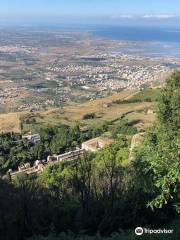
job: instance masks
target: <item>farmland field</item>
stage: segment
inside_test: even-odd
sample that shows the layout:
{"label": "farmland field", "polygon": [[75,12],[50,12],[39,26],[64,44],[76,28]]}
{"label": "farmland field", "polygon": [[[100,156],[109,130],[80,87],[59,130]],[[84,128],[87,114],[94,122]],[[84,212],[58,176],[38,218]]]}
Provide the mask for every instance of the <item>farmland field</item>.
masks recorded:
{"label": "farmland field", "polygon": [[[142,121],[145,127],[152,123],[154,120],[154,114],[147,114],[147,110],[153,108],[155,102],[148,102],[144,101],[132,103],[122,104],[117,104],[113,102],[117,100],[130,99],[139,96],[143,96],[143,92],[138,93],[132,91],[128,91],[115,94],[111,96],[99,99],[93,101],[89,101],[82,104],[77,104],[73,103],[66,105],[62,108],[57,108],[46,111],[34,112],[24,112],[18,113],[0,114],[0,131],[7,132],[11,131],[18,132],[38,131],[41,128],[45,128],[51,126],[57,126],[60,124],[65,124],[72,125],[77,122],[81,127],[85,127],[92,126],[95,124],[101,124],[104,122],[110,122],[120,118],[125,114],[128,121],[137,120]],[[85,114],[91,114],[95,114],[93,119],[84,119]],[[156,90],[151,90],[150,92],[146,91],[146,96],[147,98],[149,93],[152,96]]]}

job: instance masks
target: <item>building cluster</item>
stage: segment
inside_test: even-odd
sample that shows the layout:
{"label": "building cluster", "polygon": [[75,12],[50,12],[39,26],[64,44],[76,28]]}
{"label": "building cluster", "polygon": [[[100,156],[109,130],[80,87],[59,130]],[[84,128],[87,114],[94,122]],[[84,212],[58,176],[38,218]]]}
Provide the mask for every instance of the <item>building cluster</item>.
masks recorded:
{"label": "building cluster", "polygon": [[[88,92],[86,96],[90,99],[93,91],[95,90],[101,92],[108,90],[114,91],[125,90],[139,89],[146,85],[150,85],[153,81],[154,82],[163,78],[165,74],[171,70],[168,64],[164,64],[163,60],[159,58],[156,59],[148,57],[128,55],[118,55],[106,54],[106,56],[102,55],[95,55],[80,59],[82,60],[81,65],[79,62],[71,64],[63,65],[57,63],[52,66],[47,67],[47,75],[49,80],[56,79],[55,75],[56,76],[60,75],[63,76],[63,79],[59,80],[57,78],[58,86],[55,93],[60,93],[65,95],[64,97],[68,98],[69,91],[67,91],[67,85],[71,90],[78,89],[87,90]],[[93,64],[89,64],[86,60],[92,59],[94,60]]]}
{"label": "building cluster", "polygon": [[[171,70],[170,61],[173,62],[173,66],[179,66],[179,60],[175,58],[174,59],[139,56],[128,54],[113,53],[106,50],[106,52],[89,55],[78,55],[74,54],[70,59],[65,57],[60,61],[56,58],[52,61],[46,62],[40,70],[32,67],[26,75],[31,77],[24,80],[24,75],[25,69],[22,70],[22,75],[18,68],[12,66],[12,72],[7,72],[4,68],[0,69],[0,104],[4,105],[18,102],[16,110],[21,111],[38,111],[48,107],[59,106],[65,102],[72,101],[78,101],[82,99],[93,100],[99,97],[105,97],[111,92],[115,92],[125,90],[139,89],[152,83],[160,79]],[[22,52],[26,54],[34,54],[35,50],[30,48],[8,46],[3,48],[3,52],[11,54],[19,51],[19,58]],[[18,76],[12,82],[13,71],[18,72]],[[81,90],[81,97],[76,93]],[[7,81],[5,85],[1,84],[3,81]],[[46,83],[48,85],[44,87],[42,83]],[[38,87],[32,87],[36,83]],[[38,86],[41,82],[42,87]]]}
{"label": "building cluster", "polygon": [[7,176],[8,175],[12,178],[18,177],[17,176],[22,174],[31,175],[38,175],[42,173],[44,169],[45,165],[45,161],[43,161],[37,160],[37,162],[36,160],[34,164],[32,167],[30,163],[22,164],[24,165],[19,166],[17,171],[12,171],[10,168],[9,171],[7,172]]}
{"label": "building cluster", "polygon": [[[23,93],[25,89],[24,87],[14,87],[8,86],[4,88],[0,88],[0,104],[5,104],[10,102],[14,102],[14,99],[16,99],[20,97]],[[10,84],[13,82],[11,81],[8,83]],[[0,83],[2,83],[1,81]],[[6,83],[7,85],[7,82]]]}
{"label": "building cluster", "polygon": [[16,109],[19,111],[29,111],[34,112],[39,111],[45,108],[46,107],[54,107],[55,105],[55,100],[51,99],[48,99],[40,102],[38,102],[38,99],[36,103],[25,103],[21,105]]}
{"label": "building cluster", "polygon": [[32,52],[34,49],[30,47],[22,46],[18,47],[20,46],[7,45],[9,46],[0,46],[0,52],[3,53],[8,53],[6,52],[11,53],[15,53],[19,52],[26,53],[32,53]]}
{"label": "building cluster", "polygon": [[[19,166],[17,171],[12,171],[11,169],[6,173],[12,178],[13,178],[21,174],[34,175],[38,175],[42,173],[46,165],[50,163],[58,163],[62,162],[66,163],[71,162],[77,160],[87,152],[95,152],[103,148],[108,145],[112,144],[113,140],[111,139],[99,137],[99,138],[92,139],[86,142],[82,143],[82,144],[81,148],[78,147],[74,150],[63,154],[57,155],[48,156],[46,160],[39,160],[35,161],[34,165],[32,167],[30,163],[21,164],[23,165]],[[39,138],[39,134],[30,134],[22,136],[24,139],[28,139],[31,142],[36,143],[40,140]]]}

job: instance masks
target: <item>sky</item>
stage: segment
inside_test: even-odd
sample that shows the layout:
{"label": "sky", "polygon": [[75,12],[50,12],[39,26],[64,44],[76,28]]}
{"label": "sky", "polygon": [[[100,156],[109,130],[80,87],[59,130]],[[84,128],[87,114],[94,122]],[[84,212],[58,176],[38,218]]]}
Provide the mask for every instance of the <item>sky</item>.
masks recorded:
{"label": "sky", "polygon": [[174,21],[179,22],[180,16],[180,0],[0,0],[0,22],[27,21],[31,22],[40,21],[44,21],[48,22],[55,21],[82,21],[82,20],[91,22],[112,22],[116,23],[120,22],[136,22],[140,21],[151,22],[172,22]]}

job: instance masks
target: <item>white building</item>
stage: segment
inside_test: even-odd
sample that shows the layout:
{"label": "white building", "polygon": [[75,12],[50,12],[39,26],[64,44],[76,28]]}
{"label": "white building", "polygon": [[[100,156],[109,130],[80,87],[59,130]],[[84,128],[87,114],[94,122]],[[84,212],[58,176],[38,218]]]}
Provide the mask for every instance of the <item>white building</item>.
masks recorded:
{"label": "white building", "polygon": [[35,144],[39,142],[40,140],[40,135],[38,134],[34,134],[28,133],[30,134],[24,135],[23,134],[22,139],[26,139],[30,142]]}

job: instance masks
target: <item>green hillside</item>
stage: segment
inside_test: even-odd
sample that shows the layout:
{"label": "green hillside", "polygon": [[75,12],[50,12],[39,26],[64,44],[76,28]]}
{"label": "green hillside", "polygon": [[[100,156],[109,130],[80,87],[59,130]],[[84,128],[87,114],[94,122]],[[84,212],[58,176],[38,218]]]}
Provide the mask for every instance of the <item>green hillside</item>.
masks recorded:
{"label": "green hillside", "polygon": [[[29,119],[30,123],[26,122],[25,125],[38,126],[35,130],[39,130],[41,140],[36,144],[23,139],[21,133],[6,133],[0,134],[0,237],[4,240],[23,240],[27,239],[42,240],[122,240],[135,240],[141,237],[135,235],[134,231],[139,225],[143,228],[154,230],[173,229],[173,234],[144,234],[141,239],[158,240],[166,239],[179,240],[180,218],[180,150],[179,146],[180,140],[180,72],[176,71],[168,78],[165,86],[160,92],[156,106],[156,119],[152,119],[151,126],[140,129],[139,125],[142,115],[144,123],[153,113],[147,109],[154,108],[154,104],[149,102],[121,104],[113,102],[119,99],[119,94],[108,99],[112,101],[109,107],[102,108],[103,99],[82,104],[80,109],[77,105],[69,106],[64,109],[64,113],[60,113],[59,109],[48,112],[48,117],[55,121],[55,116],[62,120],[61,115],[66,114],[67,124],[57,123],[56,128],[52,125],[46,127],[40,122],[46,118],[46,113],[41,113],[37,116],[33,113],[23,120]],[[110,144],[102,147],[98,144],[96,152],[87,151],[80,157],[69,162],[63,161],[47,163],[41,174],[35,175],[22,173],[13,178],[10,171],[6,175],[7,169],[17,170],[18,166],[27,163],[34,164],[37,159],[44,160],[49,155],[65,153],[74,149],[86,141],[97,137],[110,138]],[[129,96],[121,96],[121,100],[130,100],[133,95]],[[142,99],[147,93],[140,92],[138,96]],[[155,98],[154,94],[152,89],[149,94]]]}

